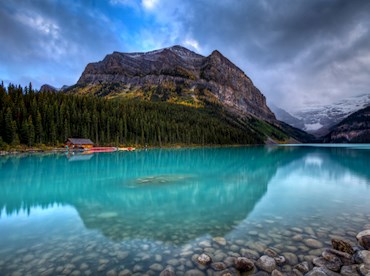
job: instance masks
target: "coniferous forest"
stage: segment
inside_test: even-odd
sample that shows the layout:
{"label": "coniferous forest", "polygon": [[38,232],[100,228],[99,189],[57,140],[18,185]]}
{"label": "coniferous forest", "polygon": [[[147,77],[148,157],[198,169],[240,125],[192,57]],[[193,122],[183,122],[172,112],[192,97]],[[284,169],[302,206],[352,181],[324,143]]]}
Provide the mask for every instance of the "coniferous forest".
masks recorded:
{"label": "coniferous forest", "polygon": [[31,84],[27,87],[16,86],[11,84],[7,87],[1,84],[0,89],[0,147],[23,145],[30,147],[39,145],[60,146],[69,137],[90,138],[97,145],[143,145],[156,146],[182,144],[254,144],[263,143],[264,139],[263,135],[246,126],[242,121],[237,122],[213,108],[197,108],[161,102],[151,102],[139,100],[117,100],[98,97],[67,94],[60,92],[39,92],[33,89]]}

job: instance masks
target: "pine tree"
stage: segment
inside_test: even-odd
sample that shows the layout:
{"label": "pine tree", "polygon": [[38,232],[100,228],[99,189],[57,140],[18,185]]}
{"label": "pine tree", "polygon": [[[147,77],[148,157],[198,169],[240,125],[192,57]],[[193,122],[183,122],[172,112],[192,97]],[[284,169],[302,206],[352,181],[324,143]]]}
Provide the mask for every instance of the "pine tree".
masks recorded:
{"label": "pine tree", "polygon": [[35,128],[33,124],[32,118],[30,115],[28,118],[28,138],[27,142],[28,146],[33,146],[35,141]]}
{"label": "pine tree", "polygon": [[36,143],[40,144],[43,143],[43,133],[42,120],[41,115],[39,111],[37,111],[35,125],[35,139]]}
{"label": "pine tree", "polygon": [[4,122],[4,141],[9,144],[11,144],[14,142],[15,142],[17,128],[16,123],[12,118],[12,112],[10,108],[7,108],[5,115]]}

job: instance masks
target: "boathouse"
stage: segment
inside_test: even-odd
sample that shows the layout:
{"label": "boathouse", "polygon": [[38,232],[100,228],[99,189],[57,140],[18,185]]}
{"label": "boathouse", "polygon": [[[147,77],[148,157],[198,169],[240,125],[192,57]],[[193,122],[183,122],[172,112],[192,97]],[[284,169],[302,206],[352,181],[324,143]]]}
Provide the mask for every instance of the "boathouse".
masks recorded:
{"label": "boathouse", "polygon": [[65,143],[65,147],[67,147],[70,149],[76,148],[89,149],[93,147],[94,145],[94,144],[90,139],[76,138],[68,138]]}

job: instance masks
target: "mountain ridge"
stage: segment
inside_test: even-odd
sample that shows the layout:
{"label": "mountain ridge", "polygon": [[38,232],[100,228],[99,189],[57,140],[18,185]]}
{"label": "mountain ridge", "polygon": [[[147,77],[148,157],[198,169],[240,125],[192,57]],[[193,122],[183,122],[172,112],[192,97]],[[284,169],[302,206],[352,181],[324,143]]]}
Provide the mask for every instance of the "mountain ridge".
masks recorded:
{"label": "mountain ridge", "polygon": [[[270,122],[276,121],[275,115],[266,104],[266,98],[254,85],[250,78],[239,68],[217,50],[213,51],[209,56],[202,56],[181,46],[176,45],[171,47],[147,52],[124,53],[116,52],[109,54],[101,61],[88,64],[78,81],[76,85],[67,90],[73,93],[83,88],[90,91],[96,90],[98,95],[108,85],[115,84],[119,87],[115,90],[115,95],[123,96],[138,92],[142,93],[152,100],[169,101],[167,100],[185,99],[190,102],[201,102],[205,99],[216,102],[224,106],[234,113],[245,116],[251,115]],[[113,92],[106,89],[105,96]]]}
{"label": "mountain ridge", "polygon": [[293,113],[292,115],[305,123],[302,129],[317,136],[324,136],[330,132],[330,129],[355,112],[370,105],[370,94],[362,94],[357,96],[352,97],[348,97],[330,104],[314,107],[308,107],[302,110]]}
{"label": "mountain ridge", "polygon": [[[147,52],[122,53],[116,51],[105,56],[103,60],[87,64],[77,83],[68,87],[63,87],[60,91],[68,95],[85,95],[101,97],[130,105],[138,101],[143,103],[146,108],[153,108],[151,102],[162,102],[166,105],[158,105],[161,116],[169,110],[175,111],[179,105],[191,106],[193,111],[189,110],[188,117],[203,116],[205,121],[214,122],[214,119],[219,120],[217,124],[226,123],[225,127],[231,131],[227,135],[229,140],[241,141],[241,139],[232,136],[231,132],[243,131],[238,135],[244,137],[249,135],[250,139],[242,138],[246,141],[253,141],[257,143],[314,142],[315,138],[300,130],[277,120],[274,114],[267,105],[265,96],[254,85],[251,79],[239,68],[217,50],[214,50],[209,56],[203,56],[181,46],[176,45],[171,47]],[[191,126],[193,121],[190,125],[186,118],[182,124]],[[163,125],[162,121],[157,120],[154,124]],[[156,127],[155,132],[162,132]],[[180,106],[178,111],[182,112]],[[176,115],[172,114],[169,118]]]}
{"label": "mountain ridge", "polygon": [[359,110],[353,113],[337,124],[331,128],[329,133],[324,138],[324,142],[331,143],[368,143],[370,140],[370,106]]}

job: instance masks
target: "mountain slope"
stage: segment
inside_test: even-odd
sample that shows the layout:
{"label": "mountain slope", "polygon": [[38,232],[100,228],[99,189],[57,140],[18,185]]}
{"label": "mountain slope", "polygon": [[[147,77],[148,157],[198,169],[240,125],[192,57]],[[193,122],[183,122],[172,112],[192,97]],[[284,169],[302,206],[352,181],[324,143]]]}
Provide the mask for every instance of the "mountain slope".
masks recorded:
{"label": "mountain slope", "polygon": [[269,106],[270,108],[274,113],[277,119],[287,124],[296,128],[303,129],[304,129],[304,125],[303,121],[295,117],[289,113],[285,110],[274,105],[275,104],[270,104]]}
{"label": "mountain slope", "polygon": [[300,129],[302,129],[310,133],[320,136],[324,136],[329,132],[331,127],[337,124],[351,114],[369,105],[370,105],[370,94],[366,94],[358,96],[346,98],[340,101],[334,103],[330,105],[319,106],[314,108],[309,108],[293,113],[293,115],[304,122],[304,127]]}
{"label": "mountain slope", "polygon": [[[68,94],[89,95],[104,97],[110,99],[127,101],[133,99],[148,102],[162,102],[168,104],[176,104],[171,107],[176,110],[176,106],[183,105],[194,108],[193,112],[201,111],[220,119],[250,136],[251,143],[262,143],[267,141],[282,142],[294,139],[300,141],[306,134],[280,123],[266,104],[266,99],[244,72],[217,51],[213,51],[209,56],[205,57],[180,46],[172,47],[144,53],[123,53],[115,52],[106,56],[102,61],[88,64],[77,83],[64,91]],[[310,140],[311,136],[307,136],[303,140]]]}
{"label": "mountain slope", "polygon": [[346,118],[338,124],[333,127],[328,135],[325,136],[324,141],[328,143],[370,143],[370,106],[367,107],[356,112]]}
{"label": "mountain slope", "polygon": [[252,115],[263,120],[274,121],[275,117],[266,104],[266,99],[245,74],[245,73],[217,51],[213,51],[211,55],[204,57],[180,46],[174,46],[169,48],[143,53],[123,53],[115,52],[105,57],[102,61],[88,64],[75,86],[67,91],[82,93],[92,93],[96,95],[113,97],[138,98],[154,101],[164,101],[189,105],[197,107],[204,106],[205,102],[210,102],[221,105],[237,115]]}

